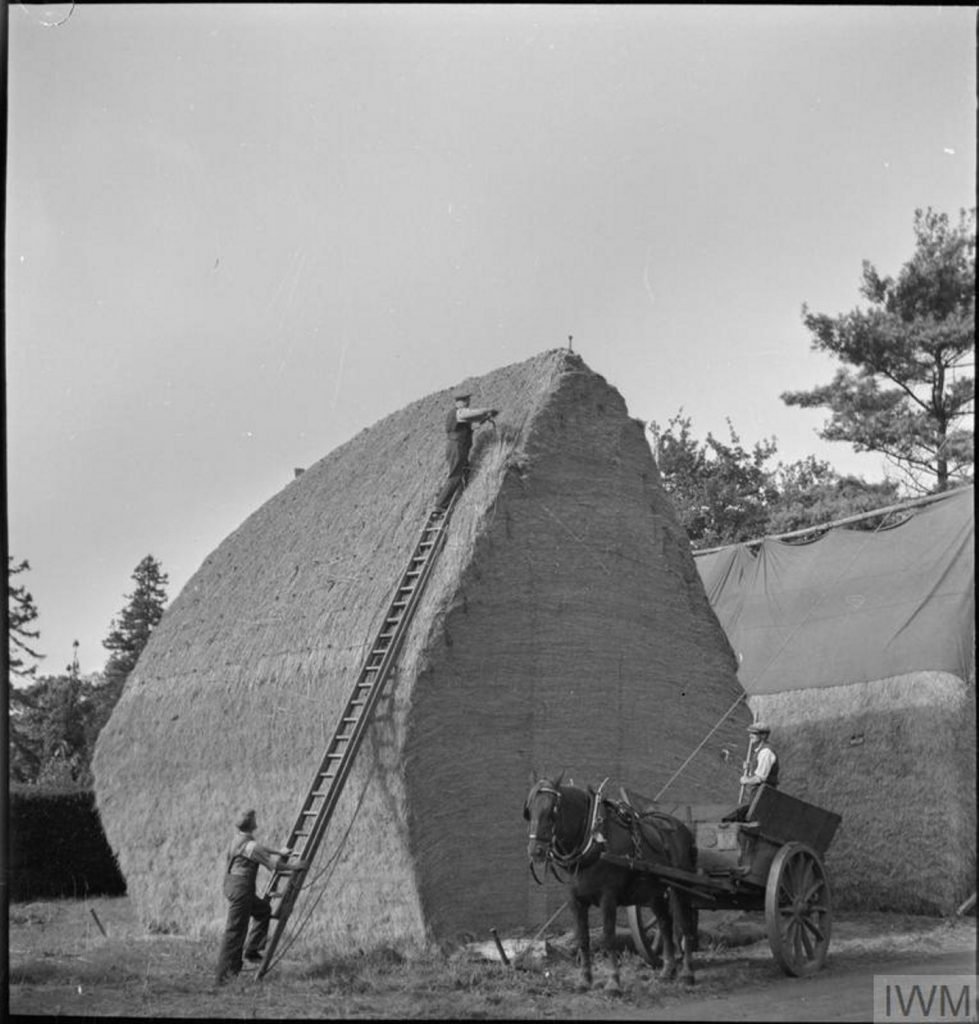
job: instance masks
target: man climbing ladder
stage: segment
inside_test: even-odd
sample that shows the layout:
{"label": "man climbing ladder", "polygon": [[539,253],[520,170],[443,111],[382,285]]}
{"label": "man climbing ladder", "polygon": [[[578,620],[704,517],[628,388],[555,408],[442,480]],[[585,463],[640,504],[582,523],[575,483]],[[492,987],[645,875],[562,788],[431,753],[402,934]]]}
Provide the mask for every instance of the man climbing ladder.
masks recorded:
{"label": "man climbing ladder", "polygon": [[498,414],[497,409],[481,409],[469,407],[471,395],[467,393],[459,393],[454,396],[455,407],[446,415],[446,459],[448,466],[448,478],[435,503],[435,512],[444,512],[453,496],[467,481],[469,466],[469,457],[472,444],[473,426],[488,421],[492,422]]}

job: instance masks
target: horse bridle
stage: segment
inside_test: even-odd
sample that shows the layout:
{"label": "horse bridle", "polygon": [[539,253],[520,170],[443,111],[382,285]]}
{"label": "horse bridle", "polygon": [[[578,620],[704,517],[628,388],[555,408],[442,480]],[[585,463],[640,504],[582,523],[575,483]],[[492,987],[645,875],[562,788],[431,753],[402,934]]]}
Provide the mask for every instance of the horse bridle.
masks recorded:
{"label": "horse bridle", "polygon": [[[530,805],[534,798],[541,794],[550,794],[555,798],[547,818],[551,823],[551,832],[545,854],[547,866],[558,881],[565,882],[557,873],[557,866],[566,872],[571,872],[579,866],[583,858],[591,849],[594,838],[593,829],[588,823],[594,821],[594,810],[601,798],[600,792],[593,797],[592,813],[588,814],[584,835],[575,848],[567,852],[560,851],[555,826],[558,816],[563,795],[559,788],[552,785],[545,780],[541,780],[533,788],[527,799],[528,813]],[[527,837],[529,841],[543,842],[544,838],[532,830]],[[530,871],[538,885],[543,884],[537,876],[533,859],[530,859]]]}

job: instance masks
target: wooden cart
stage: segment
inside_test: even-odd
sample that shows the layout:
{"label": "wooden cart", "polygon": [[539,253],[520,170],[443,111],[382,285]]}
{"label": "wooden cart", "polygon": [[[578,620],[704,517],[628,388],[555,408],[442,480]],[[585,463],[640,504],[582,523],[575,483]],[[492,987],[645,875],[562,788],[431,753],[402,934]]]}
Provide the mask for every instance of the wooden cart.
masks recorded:
{"label": "wooden cart", "polygon": [[[628,857],[603,855],[606,859],[655,876],[690,895],[694,909],[764,911],[772,954],[786,973],[798,977],[816,973],[825,963],[831,932],[831,888],[822,859],[836,833],[842,817],[763,784],[752,801],[745,822],[725,822],[721,818],[731,810],[731,805],[692,805],[653,801],[623,789],[623,798],[639,812],[654,810],[677,817],[693,831],[697,849],[697,872],[689,872]],[[628,907],[629,922],[637,950],[652,963],[657,954],[659,935],[654,915],[648,906]]]}

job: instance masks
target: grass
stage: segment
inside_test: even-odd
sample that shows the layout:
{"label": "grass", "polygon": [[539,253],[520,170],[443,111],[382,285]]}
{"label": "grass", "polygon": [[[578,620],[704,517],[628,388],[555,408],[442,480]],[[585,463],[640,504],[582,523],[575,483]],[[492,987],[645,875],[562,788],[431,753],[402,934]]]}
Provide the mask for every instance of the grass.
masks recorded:
{"label": "grass", "polygon": [[[448,951],[405,952],[391,946],[329,958],[300,948],[260,983],[250,971],[220,990],[212,982],[217,940],[192,940],[173,935],[148,935],[139,927],[127,898],[47,901],[10,907],[9,1008],[15,1014],[62,1016],[288,1018],[521,1019],[614,1018],[617,1009],[653,1007],[769,984],[783,977],[770,956],[760,915],[703,915],[701,952],[696,955],[697,985],[691,994],[678,985],[657,982],[653,969],[622,942],[622,996],[612,996],[602,989],[608,965],[597,957],[595,988],[581,995],[573,991],[577,977],[569,931],[549,939],[547,955],[526,956],[521,968],[507,967],[467,946]],[[975,922],[883,914],[837,915],[830,957],[839,961],[975,948]],[[90,911],[94,910],[108,934],[104,937]]]}

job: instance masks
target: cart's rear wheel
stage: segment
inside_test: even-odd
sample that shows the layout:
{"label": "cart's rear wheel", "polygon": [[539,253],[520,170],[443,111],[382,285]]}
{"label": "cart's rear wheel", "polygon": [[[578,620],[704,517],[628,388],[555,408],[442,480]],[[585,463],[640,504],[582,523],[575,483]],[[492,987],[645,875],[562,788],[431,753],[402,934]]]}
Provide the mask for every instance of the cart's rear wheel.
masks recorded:
{"label": "cart's rear wheel", "polygon": [[649,905],[635,905],[626,908],[628,921],[632,937],[637,953],[645,959],[650,965],[657,965],[662,955],[662,937],[656,917]]}
{"label": "cart's rear wheel", "polygon": [[808,976],[821,969],[827,956],[831,930],[831,896],[829,882],[823,865],[815,851],[801,843],[791,842],[779,849],[770,867],[766,885],[765,912],[769,941],[774,957],[786,973],[795,976]]}

